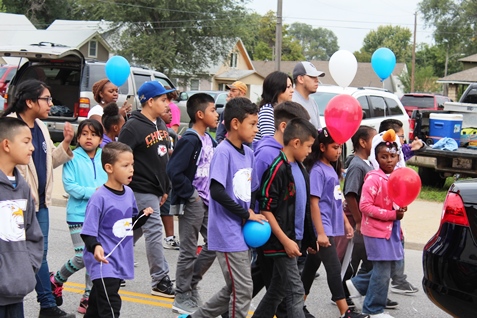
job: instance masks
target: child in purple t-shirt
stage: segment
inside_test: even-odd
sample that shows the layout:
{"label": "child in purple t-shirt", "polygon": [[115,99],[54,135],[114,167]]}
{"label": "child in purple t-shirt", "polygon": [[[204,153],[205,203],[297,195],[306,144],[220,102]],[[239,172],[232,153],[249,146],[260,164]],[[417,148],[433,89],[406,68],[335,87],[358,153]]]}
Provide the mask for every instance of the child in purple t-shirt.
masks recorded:
{"label": "child in purple t-shirt", "polygon": [[314,227],[317,233],[317,253],[310,252],[307,256],[302,274],[305,291],[308,294],[321,260],[324,264],[327,274],[328,286],[332,294],[332,299],[336,304],[340,312],[341,317],[367,317],[351,311],[347,303],[341,279],[341,267],[333,237],[346,234],[347,238],[353,238],[354,231],[343,211],[342,204],[342,198],[339,180],[341,176],[341,164],[340,159],[342,145],[334,141],[327,128],[322,128],[312,148],[312,152],[305,161],[305,165],[310,173],[310,204]]}
{"label": "child in purple t-shirt", "polygon": [[86,247],[83,257],[85,265],[93,283],[89,299],[88,307],[84,317],[88,318],[99,317],[119,317],[121,305],[121,299],[118,292],[122,280],[134,278],[133,234],[133,230],[143,225],[153,210],[149,207],[138,213],[135,197],[131,189],[125,185],[131,182],[133,174],[133,155],[130,146],[117,142],[111,142],[104,147],[101,158],[104,169],[108,175],[108,181],[91,196],[86,209],[86,215],[81,235]]}
{"label": "child in purple t-shirt", "polygon": [[[368,259],[373,263],[373,268],[370,272],[356,276],[346,282],[352,299],[357,308],[368,314],[386,318],[393,318],[384,312],[391,274],[395,271],[402,269],[404,252],[401,242],[400,221],[403,217],[408,207],[400,207],[393,203],[388,194],[388,178],[395,168],[402,156],[396,135],[392,129],[387,132],[378,134],[373,139],[373,152],[369,160],[379,169],[370,171],[365,177],[360,204],[360,209],[363,214],[361,222],[361,227]],[[362,295],[366,295],[364,302]]]}
{"label": "child in purple t-shirt", "polygon": [[[195,318],[200,317],[217,317],[228,310],[231,317],[243,318],[247,317],[252,297],[253,285],[251,275],[251,254],[242,234],[242,226],[246,220],[262,222],[267,219],[261,214],[255,214],[250,205],[253,191],[258,189],[258,181],[253,172],[254,159],[252,150],[242,143],[251,143],[257,132],[258,112],[258,107],[248,99],[239,97],[231,100],[227,103],[224,112],[224,123],[228,133],[227,137],[216,149],[210,165],[210,187],[208,233],[208,248],[215,251],[225,279],[226,285],[189,317]],[[188,317],[186,314],[178,317]]]}

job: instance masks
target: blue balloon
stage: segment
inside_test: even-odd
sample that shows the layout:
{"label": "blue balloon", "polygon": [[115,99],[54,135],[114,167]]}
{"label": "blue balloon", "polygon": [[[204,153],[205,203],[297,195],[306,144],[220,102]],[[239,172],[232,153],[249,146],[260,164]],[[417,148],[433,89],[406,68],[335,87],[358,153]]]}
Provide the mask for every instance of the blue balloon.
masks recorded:
{"label": "blue balloon", "polygon": [[372,67],[375,72],[382,81],[389,77],[392,73],[396,64],[396,58],[394,53],[390,49],[386,48],[379,48],[372,54],[371,61]]}
{"label": "blue balloon", "polygon": [[249,220],[245,224],[243,228],[243,233],[246,244],[254,249],[263,245],[267,242],[270,237],[271,233],[271,228],[268,222],[264,221],[263,224],[258,222]]}
{"label": "blue balloon", "polygon": [[125,83],[130,73],[130,65],[128,61],[124,57],[120,56],[112,56],[107,62],[105,66],[105,71],[108,79],[114,84],[119,87]]}

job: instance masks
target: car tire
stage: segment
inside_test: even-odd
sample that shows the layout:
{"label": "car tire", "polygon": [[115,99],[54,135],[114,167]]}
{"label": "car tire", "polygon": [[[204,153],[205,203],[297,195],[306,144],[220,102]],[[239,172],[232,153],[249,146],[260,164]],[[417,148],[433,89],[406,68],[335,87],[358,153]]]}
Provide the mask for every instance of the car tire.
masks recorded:
{"label": "car tire", "polygon": [[430,168],[423,167],[419,167],[418,169],[418,173],[421,179],[422,185],[424,186],[428,186],[436,188],[442,188],[446,182],[446,178],[441,177],[440,173],[436,172],[434,169]]}

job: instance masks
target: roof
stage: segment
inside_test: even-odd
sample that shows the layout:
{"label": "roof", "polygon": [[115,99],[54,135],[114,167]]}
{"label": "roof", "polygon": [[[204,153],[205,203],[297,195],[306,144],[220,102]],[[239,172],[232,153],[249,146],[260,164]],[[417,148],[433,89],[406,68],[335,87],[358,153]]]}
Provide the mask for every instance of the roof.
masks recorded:
{"label": "roof", "polygon": [[49,42],[75,48],[79,48],[95,37],[98,40],[109,50],[111,50],[109,45],[96,30],[79,30],[37,30],[26,32],[17,31],[13,33],[9,40],[6,44],[14,45],[31,44],[42,42]]}
{"label": "roof", "polygon": [[239,80],[248,76],[257,72],[253,70],[246,70],[232,69],[230,70],[222,73],[215,76],[216,79],[225,80]]}
{"label": "roof", "polygon": [[70,20],[56,20],[46,29],[52,31],[65,31],[82,30],[92,30],[97,31],[101,34],[115,28],[114,27],[114,23],[112,22],[102,20],[100,21],[92,21]]}
{"label": "roof", "polygon": [[0,43],[5,44],[9,43],[13,33],[22,34],[20,33],[26,34],[32,31],[36,31],[36,28],[25,15],[17,14],[4,13],[0,13]]}
{"label": "roof", "polygon": [[458,61],[463,62],[471,62],[476,63],[477,61],[477,54],[475,54],[459,59],[458,60]]}
{"label": "roof", "polygon": [[477,67],[474,67],[469,69],[449,75],[438,80],[437,79],[437,83],[456,84],[467,84],[477,82]]}
{"label": "roof", "polygon": [[[372,69],[371,63],[359,62],[357,73],[352,83],[348,86],[357,87],[383,87],[383,84]],[[325,72],[325,76],[320,78],[320,82],[323,84],[337,85],[330,74],[329,67],[329,61],[318,61],[312,60],[311,63],[319,70]],[[275,70],[275,61],[253,61],[254,69],[261,75],[265,77]],[[293,72],[293,69],[299,61],[281,61],[280,65],[281,71],[286,73],[291,76]],[[397,63],[392,74],[399,77],[405,70],[405,63]]]}

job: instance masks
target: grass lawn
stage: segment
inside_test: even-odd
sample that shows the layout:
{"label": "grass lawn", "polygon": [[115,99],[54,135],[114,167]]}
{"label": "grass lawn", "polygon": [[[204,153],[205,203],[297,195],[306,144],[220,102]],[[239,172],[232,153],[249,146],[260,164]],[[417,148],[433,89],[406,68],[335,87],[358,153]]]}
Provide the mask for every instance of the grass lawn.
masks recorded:
{"label": "grass lawn", "polygon": [[[440,202],[444,202],[447,192],[447,191],[454,181],[455,181],[453,177],[448,177],[443,188],[437,188],[426,186],[422,186],[420,194],[419,193],[418,199],[429,201]],[[408,167],[413,169],[417,172],[418,168],[414,166],[409,165]]]}

